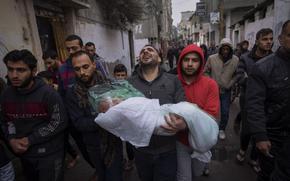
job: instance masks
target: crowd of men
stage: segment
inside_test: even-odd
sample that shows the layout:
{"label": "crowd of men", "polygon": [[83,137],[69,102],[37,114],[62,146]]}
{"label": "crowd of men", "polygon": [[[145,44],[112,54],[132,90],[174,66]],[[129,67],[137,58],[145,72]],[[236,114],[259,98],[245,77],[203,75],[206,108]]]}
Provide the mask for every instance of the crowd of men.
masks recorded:
{"label": "crowd of men", "polygon": [[[234,50],[230,39],[226,38],[222,39],[217,50],[214,45],[210,49],[191,44],[182,49],[176,58],[173,52],[168,52],[170,68],[173,68],[172,60],[177,59],[176,70],[177,75],[167,72],[161,67],[162,59],[159,50],[152,45],[147,45],[142,48],[138,67],[133,75],[127,78],[127,68],[121,64],[116,65],[113,74],[116,79],[125,79],[148,98],[159,100],[160,104],[177,103],[183,101],[187,101],[195,104],[214,118],[219,122],[219,139],[226,139],[226,130],[233,86],[237,84],[240,88],[241,125],[240,138],[240,149],[236,156],[237,162],[244,162],[249,144],[252,144],[250,163],[258,174],[257,181],[283,181],[290,180],[290,74],[290,19],[284,23],[279,37],[280,47],[272,53],[273,39],[273,31],[267,28],[258,30],[254,47],[248,51],[249,42],[243,41],[240,45],[240,49]],[[8,53],[3,59],[7,69],[7,84],[1,80],[0,118],[1,130],[0,157],[0,181],[10,181],[15,179],[13,164],[7,155],[4,145],[20,159],[23,172],[28,181],[60,181],[64,179],[64,158],[68,152],[72,158],[69,167],[73,167],[79,157],[78,149],[84,160],[96,171],[90,180],[107,181],[123,181],[123,147],[120,139],[98,126],[94,121],[98,113],[90,104],[88,98],[88,90],[92,87],[109,81],[110,73],[104,64],[104,59],[97,54],[94,43],[89,42],[84,45],[82,39],[76,35],[69,35],[65,40],[65,44],[69,57],[62,64],[57,58],[57,54],[52,51],[45,52],[43,57],[47,70],[42,72],[37,71],[37,60],[29,50],[14,50]],[[177,134],[169,136],[153,135],[147,147],[136,148],[126,142],[128,160],[124,168],[129,170],[135,162],[140,181],[191,181],[197,176],[209,174],[209,162],[191,157],[193,150],[189,143],[188,138],[189,133],[183,118],[172,114],[163,127],[168,132]],[[70,143],[69,138],[73,138],[78,150]]]}

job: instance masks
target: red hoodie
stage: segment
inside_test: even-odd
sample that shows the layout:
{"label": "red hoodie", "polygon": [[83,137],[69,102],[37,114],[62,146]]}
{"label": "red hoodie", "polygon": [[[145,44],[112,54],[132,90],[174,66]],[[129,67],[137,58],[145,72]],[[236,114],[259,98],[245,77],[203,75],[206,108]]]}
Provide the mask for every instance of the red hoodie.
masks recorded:
{"label": "red hoodie", "polygon": [[[198,105],[200,108],[216,118],[218,118],[220,109],[218,86],[216,82],[212,79],[208,77],[203,75],[205,62],[203,52],[201,48],[193,44],[191,44],[184,48],[181,53],[179,57],[177,69],[178,77],[181,82],[184,89],[187,101]],[[187,84],[182,75],[182,60],[185,55],[194,52],[199,54],[202,59],[202,63],[195,75],[193,75],[197,77],[189,84]],[[189,146],[188,139],[188,131],[183,131],[178,134],[178,140],[185,145]]]}

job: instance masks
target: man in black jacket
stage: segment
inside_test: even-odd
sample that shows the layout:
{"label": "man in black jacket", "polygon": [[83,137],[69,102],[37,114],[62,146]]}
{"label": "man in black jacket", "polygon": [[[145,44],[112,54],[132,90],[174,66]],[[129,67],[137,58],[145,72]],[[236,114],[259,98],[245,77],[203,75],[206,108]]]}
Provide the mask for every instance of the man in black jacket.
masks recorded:
{"label": "man in black jacket", "polygon": [[[280,181],[289,180],[290,176],[290,153],[289,155],[290,148],[290,144],[289,127],[290,129],[289,122],[290,118],[289,114],[290,104],[289,98],[288,96],[288,101],[287,110],[284,112],[288,112],[287,117],[288,115],[288,126],[287,124],[288,134],[286,139],[283,143],[283,147],[280,151],[279,153],[280,153],[279,157],[277,157],[274,171],[272,175],[271,181]],[[289,68],[290,60],[290,20],[289,20],[284,23],[284,24],[282,28],[282,32],[279,37],[279,40],[282,47],[281,46],[281,51],[278,55],[285,61],[287,61],[288,71],[288,76],[289,78],[290,70],[290,66]],[[289,82],[288,85],[289,87]]]}
{"label": "man in black jacket", "polygon": [[[259,153],[258,157],[261,168],[261,172],[258,173],[258,181],[268,181],[273,175],[273,169],[282,170],[275,163],[280,161],[280,165],[284,165],[283,168],[283,176],[274,173],[275,177],[275,181],[279,180],[280,181],[289,179],[289,166],[290,162],[289,157],[282,157],[290,153],[288,149],[284,154],[282,151],[286,140],[289,139],[290,131],[290,111],[289,113],[290,105],[290,78],[289,80],[290,72],[290,21],[288,20],[283,26],[279,39],[281,46],[276,52],[260,60],[253,67],[248,79],[246,94],[246,100],[247,120],[250,132],[255,142]],[[285,168],[288,169],[288,176],[285,177],[286,173]]]}
{"label": "man in black jacket", "polygon": [[75,79],[76,81],[72,88],[68,89],[66,96],[66,105],[71,121],[77,132],[81,135],[82,141],[84,145],[79,145],[85,150],[89,157],[88,161],[91,166],[96,169],[97,181],[122,181],[122,144],[121,140],[113,136],[99,127],[97,125],[94,121],[97,115],[97,110],[93,109],[88,100],[88,89],[98,84],[104,83],[104,79],[99,72],[96,71],[96,65],[92,57],[86,51],[80,51],[71,55],[72,59],[72,64],[75,74]]}
{"label": "man in black jacket", "polygon": [[[160,104],[177,103],[185,100],[184,92],[181,84],[176,75],[169,74],[163,71],[160,67],[161,59],[158,50],[154,47],[150,45],[146,45],[140,52],[140,67],[137,71],[137,74],[129,78],[128,80],[133,86],[144,94],[148,98],[155,99],[159,99]],[[139,176],[142,181],[175,181],[176,179],[177,162],[176,147],[176,140],[175,136],[161,136],[153,135],[151,139],[148,147],[139,148],[135,150],[135,161]]]}
{"label": "man in black jacket", "polygon": [[63,180],[64,141],[64,133],[67,123],[65,108],[60,97],[56,91],[47,85],[39,78],[35,76],[37,64],[36,58],[27,50],[13,50],[4,57],[4,62],[8,71],[8,78],[11,84],[3,93],[1,99],[1,119],[5,136],[14,153],[19,156],[26,176],[29,181],[36,181],[40,180],[45,181],[56,181]]}
{"label": "man in black jacket", "polygon": [[[238,83],[240,87],[240,96],[239,103],[240,101],[241,114],[242,124],[240,136],[240,149],[236,157],[238,162],[242,162],[245,160],[246,154],[251,137],[248,133],[248,128],[245,127],[245,122],[247,118],[246,116],[245,103],[245,96],[247,85],[246,87],[248,75],[251,71],[251,70],[255,63],[272,53],[271,49],[273,44],[273,32],[270,28],[265,28],[258,31],[256,35],[256,41],[254,46],[252,50],[242,55],[239,62],[238,67],[236,71]],[[257,172],[259,171],[259,166],[258,168],[256,149],[252,148],[250,159],[250,163]]]}

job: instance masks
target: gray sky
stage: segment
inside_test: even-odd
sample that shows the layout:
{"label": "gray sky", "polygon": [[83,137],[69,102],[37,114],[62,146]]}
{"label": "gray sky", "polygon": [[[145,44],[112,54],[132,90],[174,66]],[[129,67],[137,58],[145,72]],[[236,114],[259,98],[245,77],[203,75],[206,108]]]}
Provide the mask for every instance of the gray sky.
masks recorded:
{"label": "gray sky", "polygon": [[181,12],[186,11],[195,11],[196,7],[196,2],[199,2],[199,0],[172,0],[172,11],[173,25],[177,26],[181,19]]}

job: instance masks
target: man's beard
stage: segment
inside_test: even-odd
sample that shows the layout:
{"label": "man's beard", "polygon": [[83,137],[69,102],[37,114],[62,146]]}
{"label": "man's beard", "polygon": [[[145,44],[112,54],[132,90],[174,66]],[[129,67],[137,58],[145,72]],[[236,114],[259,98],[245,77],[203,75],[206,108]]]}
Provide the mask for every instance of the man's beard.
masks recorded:
{"label": "man's beard", "polygon": [[34,77],[33,76],[32,74],[25,80],[24,81],[21,85],[16,88],[18,88],[22,89],[28,87],[32,81]]}
{"label": "man's beard", "polygon": [[187,76],[185,77],[195,76],[197,74],[198,70],[194,69],[195,70],[191,73],[190,74],[186,72],[187,71],[182,68],[181,70],[183,75]]}
{"label": "man's beard", "polygon": [[144,62],[140,61],[141,68],[144,69],[149,69],[157,67],[159,63],[157,62],[159,61],[152,60],[148,63],[142,63]]}
{"label": "man's beard", "polygon": [[92,85],[94,80],[94,75],[92,75],[87,79],[85,80],[80,77],[77,77],[77,79],[85,85],[88,86]]}

